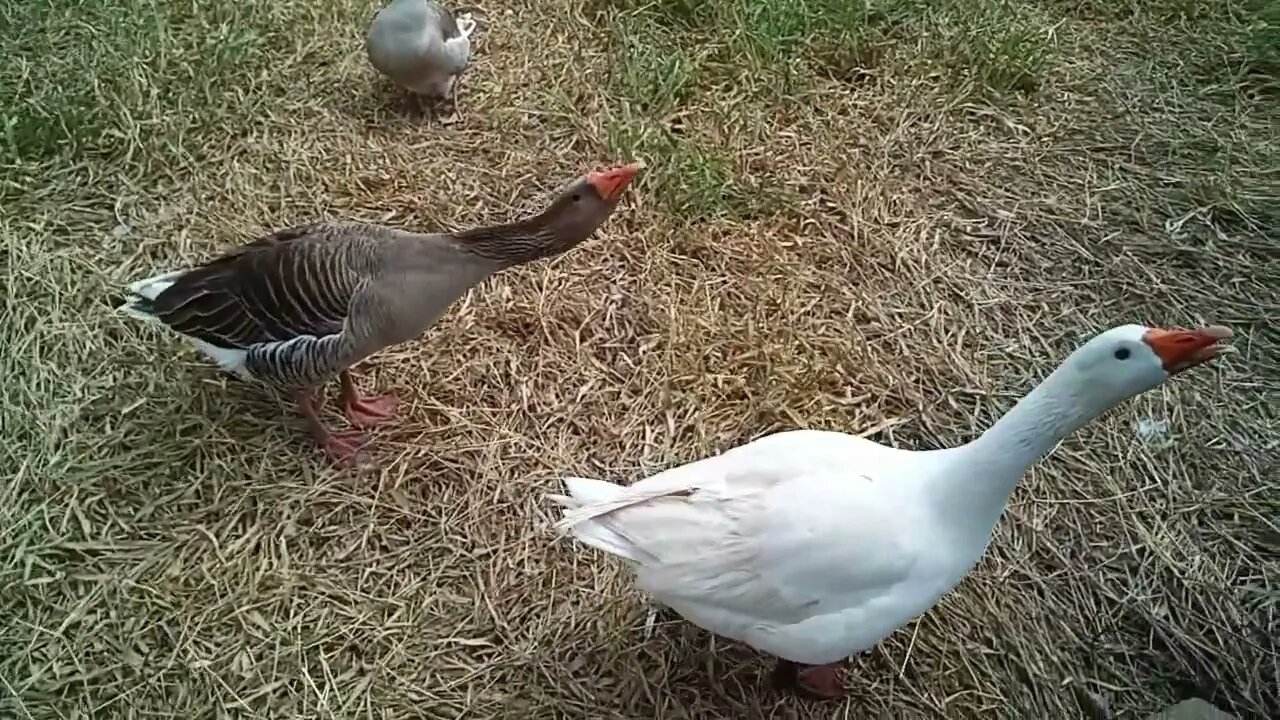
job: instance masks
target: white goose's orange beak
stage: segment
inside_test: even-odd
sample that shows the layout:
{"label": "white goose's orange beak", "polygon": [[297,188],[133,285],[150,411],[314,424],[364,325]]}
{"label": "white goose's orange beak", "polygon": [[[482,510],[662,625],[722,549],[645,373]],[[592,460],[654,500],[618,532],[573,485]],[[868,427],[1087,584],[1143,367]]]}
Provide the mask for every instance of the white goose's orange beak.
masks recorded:
{"label": "white goose's orange beak", "polygon": [[1171,374],[1179,372],[1201,364],[1213,358],[1224,347],[1216,343],[1232,336],[1232,329],[1222,326],[1210,326],[1195,330],[1150,328],[1144,335],[1143,339],[1159,357],[1165,370]]}
{"label": "white goose's orange beak", "polygon": [[604,200],[609,201],[616,200],[634,179],[642,167],[638,162],[602,171],[594,171],[587,174],[587,181],[594,186]]}

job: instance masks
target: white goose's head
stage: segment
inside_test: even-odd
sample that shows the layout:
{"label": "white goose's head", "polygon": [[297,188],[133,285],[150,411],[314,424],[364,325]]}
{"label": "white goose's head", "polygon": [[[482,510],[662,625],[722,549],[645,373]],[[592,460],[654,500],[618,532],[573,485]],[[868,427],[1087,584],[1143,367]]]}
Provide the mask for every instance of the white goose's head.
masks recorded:
{"label": "white goose's head", "polygon": [[1222,348],[1218,341],[1231,337],[1233,331],[1223,326],[1209,326],[1195,330],[1154,328],[1131,324],[1116,327],[1098,334],[1072,353],[1063,364],[1063,369],[1070,372],[1083,391],[1106,405],[1112,405],[1156,387],[1173,375],[1206,362],[1216,356]]}

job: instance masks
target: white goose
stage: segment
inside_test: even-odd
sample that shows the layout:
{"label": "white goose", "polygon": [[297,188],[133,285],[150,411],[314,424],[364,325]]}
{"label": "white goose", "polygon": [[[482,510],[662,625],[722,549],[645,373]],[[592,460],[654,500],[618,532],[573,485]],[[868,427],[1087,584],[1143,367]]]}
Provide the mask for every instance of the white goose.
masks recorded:
{"label": "white goose", "polygon": [[1231,330],[1216,325],[1197,330],[1167,330],[1128,325],[1107,330],[1084,344],[982,436],[964,446],[934,451],[904,451],[838,432],[803,430],[772,434],[718,455],[664,471],[625,487],[594,479],[566,478],[568,496],[548,496],[565,507],[558,527],[585,543],[632,562],[639,588],[701,627],[779,657],[774,682],[795,685],[825,699],[844,695],[836,668],[850,655],[870,648],[908,621],[928,610],[980,561],[1012,490],[1028,468],[1065,437],[1123,401],[1162,384],[1171,375],[1212,359]]}

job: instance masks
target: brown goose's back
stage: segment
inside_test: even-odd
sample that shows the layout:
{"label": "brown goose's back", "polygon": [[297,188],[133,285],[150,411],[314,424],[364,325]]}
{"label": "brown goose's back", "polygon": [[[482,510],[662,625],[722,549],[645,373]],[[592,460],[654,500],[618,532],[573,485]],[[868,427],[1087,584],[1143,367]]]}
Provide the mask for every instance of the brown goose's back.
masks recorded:
{"label": "brown goose's back", "polygon": [[[246,351],[239,363],[260,379],[296,382],[312,381],[312,376],[329,372],[330,367],[351,362],[389,345],[414,338],[435,322],[458,297],[499,267],[493,262],[467,252],[447,235],[416,234],[375,225],[351,222],[322,222],[288,228],[246,244],[195,268],[135,283],[128,311],[155,321],[214,348]],[[214,357],[222,365],[226,358]]]}
{"label": "brown goose's back", "polygon": [[224,347],[246,348],[256,344],[285,341],[300,335],[326,335],[341,329],[352,297],[362,282],[377,273],[378,242],[384,228],[352,224],[318,223],[287,228],[236,248],[181,275],[151,301],[150,312],[175,331]]}

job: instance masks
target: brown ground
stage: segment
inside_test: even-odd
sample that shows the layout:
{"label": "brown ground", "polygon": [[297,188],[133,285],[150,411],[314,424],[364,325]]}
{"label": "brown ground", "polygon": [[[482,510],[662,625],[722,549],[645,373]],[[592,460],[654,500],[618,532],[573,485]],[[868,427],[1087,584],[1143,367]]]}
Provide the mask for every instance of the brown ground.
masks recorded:
{"label": "brown ground", "polygon": [[[638,109],[616,93],[617,34],[572,0],[494,0],[485,5],[457,126],[405,113],[396,92],[377,83],[359,45],[368,3],[323,1],[168,11],[198,42],[164,37],[137,16],[106,9],[85,27],[142,33],[129,51],[147,59],[141,67],[93,49],[101,39],[53,12],[26,32],[33,108],[73,85],[110,119],[86,142],[7,162],[0,198],[6,265],[4,459],[12,477],[0,489],[0,717],[633,718],[1141,717],[1182,696],[1202,695],[1246,718],[1278,714],[1277,630],[1280,254],[1276,250],[1276,100],[1179,68],[1184,52],[1230,52],[1189,32],[1227,19],[1190,17],[1181,24],[1095,12],[1091,3],[1039,2],[1037,31],[1054,50],[1033,91],[991,103],[934,78],[886,69],[854,81],[818,76],[763,101],[743,101],[734,84],[708,87],[671,122],[716,151],[743,204],[729,204],[720,188],[696,196],[701,161],[643,154],[650,173],[600,235],[562,258],[506,273],[473,292],[422,340],[376,357],[362,372],[366,387],[400,392],[403,420],[378,433],[375,470],[333,471],[316,456],[287,403],[218,375],[179,342],[112,313],[111,292],[133,278],[200,258],[266,229],[320,217],[357,218],[428,230],[508,218],[513,207],[594,165],[632,159],[610,149],[607,128]],[[785,428],[843,429],[909,448],[968,441],[1087,335],[1122,322],[1231,324],[1240,351],[1131,403],[1070,439],[1024,480],[982,566],[935,609],[852,665],[846,703],[824,707],[767,690],[768,659],[668,617],[644,637],[645,606],[616,562],[548,535],[549,509],[541,498],[564,473],[628,480]],[[1143,418],[1168,419],[1172,440],[1158,447],[1138,441],[1134,425]],[[171,46],[204,47],[197,65],[164,53]],[[49,120],[27,130],[62,132]]]}

